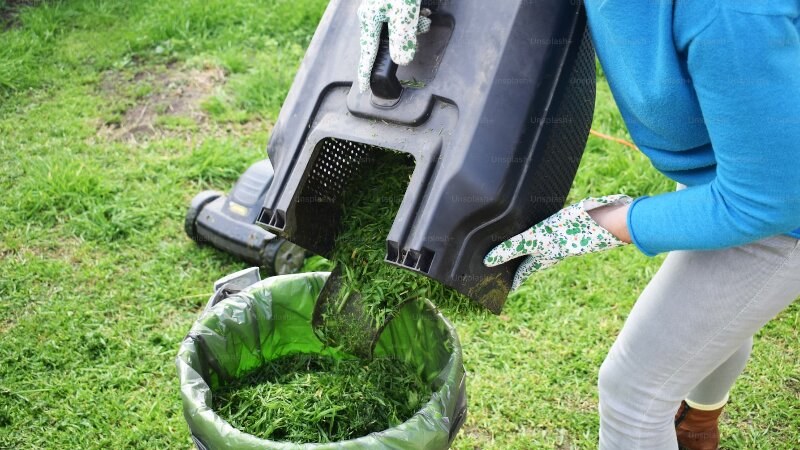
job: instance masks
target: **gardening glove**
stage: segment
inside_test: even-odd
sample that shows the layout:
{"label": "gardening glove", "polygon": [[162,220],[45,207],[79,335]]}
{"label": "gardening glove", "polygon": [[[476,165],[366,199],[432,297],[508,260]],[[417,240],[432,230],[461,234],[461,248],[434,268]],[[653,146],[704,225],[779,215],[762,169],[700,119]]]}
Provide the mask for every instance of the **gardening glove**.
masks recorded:
{"label": "gardening glove", "polygon": [[526,231],[505,241],[490,251],[484,259],[484,264],[489,267],[500,265],[524,255],[528,255],[517,270],[512,285],[512,291],[516,290],[526,278],[535,272],[551,267],[565,258],[601,251],[626,245],[607,230],[596,223],[587,212],[600,207],[612,204],[621,205],[631,203],[632,199],[624,194],[597,198],[588,198],[562,210]]}
{"label": "gardening glove", "polygon": [[421,10],[421,0],[362,0],[358,13],[361,25],[361,52],[358,77],[360,91],[363,93],[369,89],[372,70],[377,57],[383,24],[388,22],[390,41],[390,54],[393,61],[399,65],[407,65],[413,60],[417,47],[417,35],[426,33],[430,29],[431,21],[427,16],[431,14],[428,9]]}

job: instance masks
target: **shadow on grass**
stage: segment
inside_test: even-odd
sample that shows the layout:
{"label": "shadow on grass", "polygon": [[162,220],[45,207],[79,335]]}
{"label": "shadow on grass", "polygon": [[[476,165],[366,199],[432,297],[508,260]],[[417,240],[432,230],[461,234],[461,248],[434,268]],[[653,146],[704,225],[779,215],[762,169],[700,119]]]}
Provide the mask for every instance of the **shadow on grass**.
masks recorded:
{"label": "shadow on grass", "polygon": [[48,2],[50,0],[0,0],[0,31],[4,31],[19,25],[17,17],[20,10],[27,7],[34,7]]}

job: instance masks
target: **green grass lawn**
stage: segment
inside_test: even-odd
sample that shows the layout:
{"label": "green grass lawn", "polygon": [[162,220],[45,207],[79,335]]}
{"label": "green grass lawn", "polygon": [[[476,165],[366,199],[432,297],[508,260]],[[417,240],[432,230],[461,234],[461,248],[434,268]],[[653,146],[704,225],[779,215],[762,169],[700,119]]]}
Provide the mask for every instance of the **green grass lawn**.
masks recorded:
{"label": "green grass lawn", "polygon": [[[19,1],[0,0],[0,256],[0,448],[191,448],[188,432],[182,417],[173,362],[179,343],[209,296],[214,279],[246,266],[214,250],[196,247],[183,233],[182,220],[188,201],[198,191],[210,188],[227,190],[247,165],[263,156],[269,133],[305,48],[326,5],[326,0],[81,0],[42,2],[17,10]],[[596,381],[598,368],[635,299],[660,264],[630,248],[573,260],[533,277],[499,317],[471,309],[444,308],[459,329],[469,373],[469,418],[454,446],[459,449],[593,448],[598,430]],[[753,360],[734,390],[723,428],[725,448],[797,448],[800,438],[800,305],[794,304],[758,336]],[[570,198],[622,192],[634,196],[672,190],[674,184],[655,172],[641,155],[617,144],[592,138]],[[625,128],[601,75],[594,128],[624,138]]]}

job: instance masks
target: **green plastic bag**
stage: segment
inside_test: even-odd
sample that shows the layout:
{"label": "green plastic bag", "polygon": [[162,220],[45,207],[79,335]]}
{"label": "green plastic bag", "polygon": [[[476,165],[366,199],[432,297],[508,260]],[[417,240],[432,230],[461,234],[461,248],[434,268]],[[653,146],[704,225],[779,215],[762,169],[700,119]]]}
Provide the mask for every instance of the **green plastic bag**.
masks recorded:
{"label": "green plastic bag", "polygon": [[236,430],[214,412],[212,392],[227,381],[246,375],[267,362],[283,356],[298,353],[342,357],[335,349],[325,347],[312,330],[311,317],[317,297],[329,273],[307,273],[275,277],[256,283],[212,306],[207,307],[182,343],[176,360],[185,417],[195,442],[200,449],[297,449],[316,450],[339,449],[447,449],[466,418],[466,380],[461,348],[455,329],[428,301],[411,301],[404,304],[382,330],[374,352],[375,357],[395,357],[416,368],[424,380],[434,386],[431,398],[413,417],[398,426],[353,440],[324,444],[298,444],[268,441]]}

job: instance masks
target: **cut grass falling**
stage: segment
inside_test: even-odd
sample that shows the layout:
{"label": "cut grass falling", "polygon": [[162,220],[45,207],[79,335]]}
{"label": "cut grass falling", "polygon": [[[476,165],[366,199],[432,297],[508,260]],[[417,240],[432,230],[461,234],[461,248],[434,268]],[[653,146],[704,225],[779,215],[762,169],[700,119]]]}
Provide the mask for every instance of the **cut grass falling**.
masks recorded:
{"label": "cut grass falling", "polygon": [[318,443],[337,442],[360,437],[398,425],[411,417],[431,395],[431,390],[416,374],[415,370],[399,360],[387,358],[377,358],[367,362],[356,359],[337,360],[329,357],[305,355],[292,355],[272,361],[256,372],[220,389],[214,394],[219,404],[217,413],[237,429],[264,439],[297,443]]}
{"label": "cut grass falling", "polygon": [[[238,429],[268,439],[300,443],[341,441],[384,430],[409,418],[431,392],[415,374],[415,368],[392,359],[352,360],[338,361],[328,358],[295,356],[281,359],[228,387],[220,393],[220,415]],[[323,329],[326,338],[347,353],[369,356],[374,333],[404,301],[419,298],[470,301],[453,290],[443,287],[440,283],[385,263],[386,239],[401,203],[414,168],[411,157],[396,152],[375,150],[369,157],[369,169],[354,177],[342,198],[343,212],[332,258],[341,273],[341,287],[326,315]],[[355,320],[344,308],[354,294],[361,300],[348,306],[357,307]],[[365,318],[369,328],[362,325]]]}
{"label": "cut grass falling", "polygon": [[[430,395],[430,390],[415,374],[415,369],[399,361],[381,358],[364,361],[359,359],[339,361],[327,358],[297,355],[280,359],[220,391],[218,413],[237,429],[267,439],[300,443],[340,441],[359,437],[394,426],[408,419]],[[386,238],[405,194],[414,167],[410,156],[394,152],[375,150],[370,156],[369,169],[352,179],[342,198],[343,211],[332,259],[341,272],[341,287],[325,315],[324,335],[348,354],[369,355],[373,333],[401,303],[413,298],[461,297],[454,290],[444,289],[436,282],[385,263]],[[354,294],[360,297],[354,318],[343,309]]]}
{"label": "cut grass falling", "polygon": [[[353,177],[342,198],[342,217],[331,260],[340,273],[341,286],[325,315],[322,331],[327,341],[342,348],[345,352],[368,356],[373,335],[402,303],[415,299],[427,299],[437,304],[468,305],[470,300],[455,290],[429,278],[386,263],[386,240],[401,204],[414,168],[413,159],[408,155],[386,150],[373,149],[369,155],[368,169]],[[360,296],[356,302],[352,296]]]}

